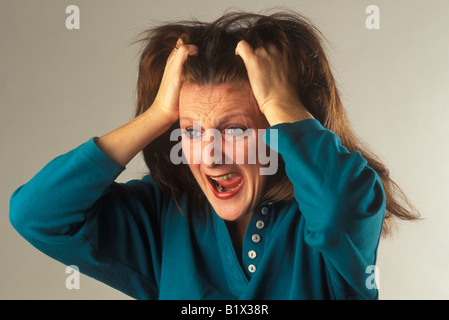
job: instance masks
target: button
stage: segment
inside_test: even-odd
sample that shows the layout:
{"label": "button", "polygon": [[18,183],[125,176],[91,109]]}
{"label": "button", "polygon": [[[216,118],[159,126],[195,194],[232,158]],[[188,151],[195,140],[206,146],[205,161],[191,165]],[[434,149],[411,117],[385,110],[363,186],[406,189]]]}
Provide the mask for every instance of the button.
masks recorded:
{"label": "button", "polygon": [[254,264],[250,264],[248,267],[249,272],[254,273],[256,270],[256,266]]}
{"label": "button", "polygon": [[252,241],[256,243],[260,242],[261,238],[259,234],[253,234],[252,237]]}
{"label": "button", "polygon": [[248,257],[251,259],[255,259],[257,256],[257,255],[256,251],[252,250],[251,249],[248,253]]}
{"label": "button", "polygon": [[264,228],[265,224],[264,221],[260,220],[256,222],[256,226],[259,230],[260,229]]}
{"label": "button", "polygon": [[269,207],[263,206],[261,210],[261,214],[263,215],[267,215],[269,211],[268,208]]}

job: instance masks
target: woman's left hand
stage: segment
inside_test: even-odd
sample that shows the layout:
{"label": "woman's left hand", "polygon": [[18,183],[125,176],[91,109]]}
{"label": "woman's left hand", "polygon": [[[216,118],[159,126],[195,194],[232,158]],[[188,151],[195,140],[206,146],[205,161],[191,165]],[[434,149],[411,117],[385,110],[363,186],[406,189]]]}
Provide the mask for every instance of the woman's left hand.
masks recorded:
{"label": "woman's left hand", "polygon": [[236,45],[235,53],[243,59],[248,75],[249,80],[253,93],[261,111],[265,116],[271,126],[279,123],[288,122],[293,122],[313,117],[307,110],[302,103],[290,79],[289,73],[293,72],[288,64],[288,60],[285,54],[281,54],[273,44],[269,44],[265,47],[261,47],[254,50],[244,39]]}

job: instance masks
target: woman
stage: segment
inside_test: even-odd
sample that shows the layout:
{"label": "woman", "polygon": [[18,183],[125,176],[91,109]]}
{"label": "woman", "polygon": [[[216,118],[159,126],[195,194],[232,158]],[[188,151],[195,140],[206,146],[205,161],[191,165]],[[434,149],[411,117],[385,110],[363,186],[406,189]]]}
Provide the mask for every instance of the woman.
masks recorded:
{"label": "woman", "polygon": [[[139,68],[137,111],[135,119],[106,135],[91,139],[72,151],[53,160],[26,184],[15,191],[11,199],[10,221],[18,231],[37,248],[63,263],[77,265],[81,271],[135,298],[143,299],[376,299],[379,291],[368,282],[370,268],[375,264],[378,244],[382,229],[389,231],[391,217],[414,219],[416,215],[399,201],[406,199],[388,175],[388,170],[374,155],[363,148],[350,129],[317,30],[301,16],[293,13],[280,13],[267,16],[244,13],[229,13],[212,23],[190,21],[163,25],[148,31],[141,40],[144,45]],[[133,157],[142,150],[151,175],[123,184],[113,182]],[[256,141],[258,149],[263,149],[261,138],[272,148],[269,152],[280,162],[273,174],[261,174],[266,165],[259,157],[250,163],[250,143]],[[182,150],[188,164],[174,164],[172,150],[179,143],[169,137],[179,127],[182,131]],[[246,161],[236,161],[238,141],[243,149]]]}

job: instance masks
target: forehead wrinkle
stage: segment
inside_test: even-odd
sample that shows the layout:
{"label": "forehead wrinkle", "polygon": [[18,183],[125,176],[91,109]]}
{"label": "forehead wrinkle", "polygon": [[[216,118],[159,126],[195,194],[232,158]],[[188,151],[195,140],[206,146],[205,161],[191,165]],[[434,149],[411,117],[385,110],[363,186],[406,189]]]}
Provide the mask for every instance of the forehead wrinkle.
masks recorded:
{"label": "forehead wrinkle", "polygon": [[246,124],[251,119],[257,115],[253,113],[259,111],[255,100],[243,86],[238,87],[227,85],[222,85],[201,86],[188,84],[182,88],[182,102],[181,119],[187,119],[193,121],[200,121],[212,126],[217,126],[222,122],[234,117],[239,121],[244,121]]}
{"label": "forehead wrinkle", "polygon": [[243,112],[239,112],[235,114],[224,114],[218,118],[220,123],[227,122],[231,124],[235,123],[238,124],[242,124],[248,127],[251,125],[249,123],[252,118],[248,113]]}
{"label": "forehead wrinkle", "polygon": [[[191,117],[189,117],[189,120],[194,121],[198,121],[207,123],[217,127],[222,124],[228,122],[231,124],[242,124],[248,127],[251,126],[250,124],[255,115],[249,113],[242,110],[235,110],[237,109],[229,110],[225,111],[227,112],[222,112],[222,110],[216,109],[217,110],[211,109],[213,110],[196,110],[191,112]],[[187,117],[183,117],[184,120]]]}

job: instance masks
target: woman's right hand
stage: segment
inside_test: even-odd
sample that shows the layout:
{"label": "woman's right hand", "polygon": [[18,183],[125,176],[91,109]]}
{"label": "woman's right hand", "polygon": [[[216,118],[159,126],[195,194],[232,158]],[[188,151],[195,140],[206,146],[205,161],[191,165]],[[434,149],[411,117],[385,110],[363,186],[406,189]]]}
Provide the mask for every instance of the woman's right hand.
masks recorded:
{"label": "woman's right hand", "polygon": [[197,55],[198,51],[198,46],[191,44],[184,44],[182,39],[179,38],[174,49],[172,51],[168,58],[158,93],[150,109],[157,109],[161,114],[165,115],[168,122],[172,124],[179,119],[179,97],[182,84],[182,79],[183,67],[185,62],[189,56]]}
{"label": "woman's right hand", "polygon": [[185,45],[181,39],[178,39],[176,47],[171,53],[167,61],[160,87],[152,106],[143,113],[129,122],[117,129],[101,137],[96,140],[97,146],[105,153],[122,166],[126,166],[133,157],[162,133],[169,129],[179,118],[179,98],[182,82],[182,78],[183,66],[189,55],[195,55],[199,52],[197,46],[189,44]]}

